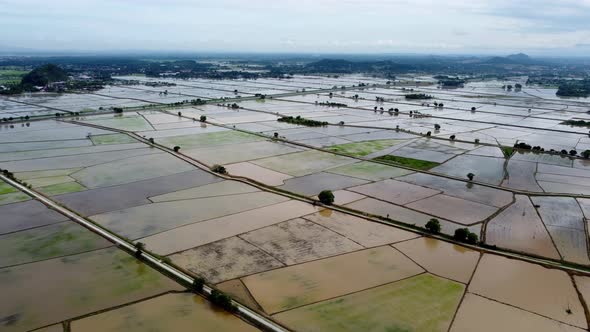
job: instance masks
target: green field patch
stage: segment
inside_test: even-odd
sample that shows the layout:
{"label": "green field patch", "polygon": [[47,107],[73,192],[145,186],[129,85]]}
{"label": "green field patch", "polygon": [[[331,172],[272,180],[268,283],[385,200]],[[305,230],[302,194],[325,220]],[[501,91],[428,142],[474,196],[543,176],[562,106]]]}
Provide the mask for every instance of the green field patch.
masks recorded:
{"label": "green field patch", "polygon": [[74,254],[95,249],[107,247],[110,243],[79,225],[70,221],[65,222],[0,236],[0,266],[7,266],[27,263],[65,255]]}
{"label": "green field patch", "polygon": [[445,279],[439,278],[429,274],[423,274],[418,276],[360,292],[281,313],[273,316],[280,322],[297,331],[328,331],[332,332],[357,331],[387,332],[402,331],[430,332],[435,331],[447,331],[459,303],[464,290],[464,285]]}
{"label": "green field patch", "polygon": [[405,175],[412,173],[412,171],[400,168],[367,161],[363,161],[358,163],[342,166],[327,170],[327,172],[344,175],[363,179],[377,181]]}
{"label": "green field patch", "polygon": [[153,130],[153,127],[141,116],[115,116],[112,118],[91,120],[84,120],[83,122],[107,127],[117,129],[131,131],[142,131]]}
{"label": "green field patch", "polygon": [[352,163],[354,159],[325,152],[312,150],[288,154],[259,160],[251,161],[255,164],[279,172],[294,176],[301,176],[313,173],[345,164]]}
{"label": "green field patch", "polygon": [[176,146],[180,146],[183,150],[222,145],[252,142],[265,140],[263,138],[258,136],[236,131],[220,131],[209,133],[177,136],[162,138],[157,140],[158,143],[171,147]]}
{"label": "green field patch", "polygon": [[0,195],[17,192],[18,190],[12,186],[5,182],[0,181]]}
{"label": "green field patch", "polygon": [[396,145],[404,141],[400,140],[376,140],[372,141],[368,141],[349,143],[338,145],[336,145],[326,148],[327,150],[339,153],[350,155],[357,157],[363,157],[373,153]]}
{"label": "green field patch", "polygon": [[69,182],[65,183],[61,183],[53,185],[38,188],[38,190],[44,194],[52,196],[54,195],[58,195],[62,194],[82,191],[87,189],[85,187],[76,182]]}
{"label": "green field patch", "polygon": [[0,84],[19,83],[24,75],[26,75],[29,71],[24,70],[20,70],[12,68],[0,68]]}
{"label": "green field patch", "polygon": [[422,170],[428,170],[439,165],[439,163],[428,161],[410,158],[396,156],[390,155],[384,155],[386,156],[381,156],[374,159],[375,160],[395,165],[401,165],[412,168]]}
{"label": "green field patch", "polygon": [[15,192],[13,193],[9,193],[0,195],[0,205],[2,205],[19,202],[25,201],[30,199],[30,196],[27,195],[21,192]]}
{"label": "green field patch", "polygon": [[26,182],[36,188],[39,187],[45,187],[57,184],[60,184],[75,181],[74,179],[68,176],[55,176],[51,177],[47,177],[31,179]]}
{"label": "green field patch", "polygon": [[83,168],[73,168],[69,169],[49,170],[39,171],[21,172],[15,173],[15,177],[21,180],[28,180],[33,179],[50,177],[65,176],[69,175],[82,169]]}
{"label": "green field patch", "polygon": [[108,134],[106,135],[99,135],[91,136],[90,138],[93,143],[93,144],[98,145],[121,144],[132,143],[136,143],[137,141],[129,136],[125,134]]}

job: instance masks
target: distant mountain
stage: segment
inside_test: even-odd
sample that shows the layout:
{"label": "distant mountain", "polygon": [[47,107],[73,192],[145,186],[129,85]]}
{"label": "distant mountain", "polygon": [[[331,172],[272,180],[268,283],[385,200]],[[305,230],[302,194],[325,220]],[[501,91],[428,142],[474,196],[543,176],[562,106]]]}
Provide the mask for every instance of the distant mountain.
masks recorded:
{"label": "distant mountain", "polygon": [[304,66],[305,71],[321,73],[341,73],[364,72],[374,72],[378,71],[382,72],[393,71],[401,71],[414,68],[411,65],[401,64],[388,60],[384,61],[351,61],[339,59],[323,59],[316,62],[310,63]]}
{"label": "distant mountain", "polygon": [[29,73],[24,76],[21,81],[21,85],[40,86],[45,86],[51,83],[55,82],[66,81],[68,77],[67,73],[60,67],[56,65],[52,64],[47,64],[36,68]]}
{"label": "distant mountain", "polygon": [[509,55],[505,57],[501,57],[499,56],[493,57],[485,61],[485,63],[490,64],[512,64],[527,65],[531,65],[536,63],[536,61],[531,58],[527,55],[522,53],[517,53],[519,54],[515,54]]}

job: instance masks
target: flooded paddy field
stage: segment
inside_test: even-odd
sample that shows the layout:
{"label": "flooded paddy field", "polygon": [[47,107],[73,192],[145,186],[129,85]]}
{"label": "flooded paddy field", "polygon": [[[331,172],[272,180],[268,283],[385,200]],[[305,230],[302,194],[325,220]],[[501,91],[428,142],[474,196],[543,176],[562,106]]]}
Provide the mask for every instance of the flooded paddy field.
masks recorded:
{"label": "flooded paddy field", "polygon": [[[590,186],[590,163],[579,155],[590,146],[586,128],[563,126],[562,121],[586,116],[587,106],[578,102],[539,98],[547,91],[511,95],[489,83],[451,91],[417,86],[414,91],[434,95],[430,102],[406,100],[400,87],[382,87],[383,80],[360,75],[335,77],[296,76],[292,79],[228,80],[224,81],[161,79],[177,85],[164,88],[141,85],[154,79],[139,77],[140,85],[111,86],[92,94],[60,95],[54,93],[0,99],[0,117],[82,112],[78,116],[0,125],[0,165],[31,188],[116,234],[144,244],[146,248],[193,276],[202,277],[237,299],[295,331],[467,331],[480,330],[581,331],[589,327],[584,313],[590,296],[590,279],[586,274],[493,255],[480,248],[468,248],[393,226],[389,220],[423,228],[433,217],[440,222],[441,233],[452,236],[457,228],[467,228],[488,245],[526,255],[589,267],[587,226]],[[0,302],[0,326],[6,330],[75,331],[143,331],[146,326],[185,329],[198,325],[210,330],[247,331],[255,329],[233,315],[225,313],[89,231],[4,182],[0,184],[0,278],[8,301]],[[335,193],[335,203],[358,212],[356,216],[305,201],[328,189]],[[282,115],[329,122],[326,126],[311,127],[277,121]],[[554,154],[505,149],[518,142],[568,153]],[[163,104],[198,98],[213,101],[204,105],[167,107]],[[206,169],[218,163],[229,173],[222,177]],[[183,155],[202,164],[185,162],[171,151],[176,146]],[[129,134],[155,140],[156,148]],[[123,114],[113,114],[110,107],[125,107]],[[363,218],[363,214],[382,218],[380,223]],[[361,82],[370,85],[361,89],[350,89]],[[346,86],[347,90],[313,91]],[[267,99],[253,98],[256,93],[267,94]],[[433,101],[444,102],[444,107],[433,107]]]}

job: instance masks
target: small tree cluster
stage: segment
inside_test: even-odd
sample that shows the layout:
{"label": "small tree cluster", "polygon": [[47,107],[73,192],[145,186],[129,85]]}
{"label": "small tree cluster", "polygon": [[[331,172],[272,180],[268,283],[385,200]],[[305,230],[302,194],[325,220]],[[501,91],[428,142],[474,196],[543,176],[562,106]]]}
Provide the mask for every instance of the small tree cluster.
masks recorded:
{"label": "small tree cluster", "polygon": [[213,304],[217,305],[226,310],[230,312],[235,312],[238,310],[237,306],[233,304],[231,298],[227,295],[220,291],[216,290],[212,290],[211,295],[210,293],[209,299]]}
{"label": "small tree cluster", "polygon": [[426,223],[425,228],[430,232],[434,234],[436,234],[440,233],[441,227],[439,220],[435,218],[432,218]]}
{"label": "small tree cluster", "polygon": [[334,201],[334,194],[329,190],[324,190],[318,195],[318,199],[319,199],[321,203],[328,205],[332,205]]}
{"label": "small tree cluster", "polygon": [[200,122],[205,122],[207,121],[207,117],[205,115],[201,115],[200,118]]}
{"label": "small tree cluster", "polygon": [[470,244],[477,244],[478,240],[478,235],[472,232],[467,228],[460,228],[455,230],[453,238],[458,241]]}
{"label": "small tree cluster", "polygon": [[225,167],[221,165],[216,164],[212,166],[211,169],[213,172],[221,174],[227,174],[227,171]]}

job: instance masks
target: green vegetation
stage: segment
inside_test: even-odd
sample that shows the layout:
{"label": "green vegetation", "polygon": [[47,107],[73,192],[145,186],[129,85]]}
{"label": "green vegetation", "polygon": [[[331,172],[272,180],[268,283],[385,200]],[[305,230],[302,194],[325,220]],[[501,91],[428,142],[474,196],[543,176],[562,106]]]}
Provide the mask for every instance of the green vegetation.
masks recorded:
{"label": "green vegetation", "polygon": [[318,196],[319,200],[324,204],[328,205],[332,205],[334,202],[334,194],[329,190],[325,190],[321,192],[320,192]]}
{"label": "green vegetation", "polygon": [[18,190],[7,183],[3,182],[0,182],[0,195],[17,192]]}
{"label": "green vegetation", "polygon": [[502,146],[501,149],[504,155],[507,159],[511,157],[514,151],[514,148],[512,147]]}
{"label": "green vegetation", "polygon": [[61,183],[44,187],[38,188],[39,191],[45,194],[50,196],[82,191],[87,189],[85,187],[76,182],[67,182],[65,183]]}
{"label": "green vegetation", "polygon": [[390,164],[397,165],[401,165],[412,168],[422,170],[428,170],[439,165],[439,163],[428,161],[410,158],[401,157],[390,155],[387,155],[375,158],[374,160],[384,162]]}
{"label": "green vegetation", "polygon": [[201,292],[205,283],[205,279],[201,277],[196,277],[193,281],[192,287],[193,291],[197,292]]}
{"label": "green vegetation", "polygon": [[391,283],[356,293],[339,297],[276,314],[275,317],[281,322],[297,331],[327,331],[334,332],[357,331],[388,332],[424,332],[447,331],[465,288],[462,284],[434,276],[426,273],[400,281]]}
{"label": "green vegetation", "polygon": [[229,296],[218,290],[214,289],[209,296],[209,300],[214,304],[219,306],[224,309],[230,312],[235,312],[239,309],[232,302],[231,298]]}
{"label": "green vegetation", "polygon": [[467,228],[460,228],[455,230],[453,238],[458,241],[471,244],[477,244],[478,240],[478,235],[474,233],[473,233]]}
{"label": "green vegetation", "polygon": [[467,174],[467,179],[468,177],[469,181],[473,181],[475,174],[470,172],[470,173]]}
{"label": "green vegetation", "polygon": [[586,79],[584,80],[571,80],[561,83],[558,88],[556,95],[560,96],[571,97],[590,97],[590,79]]}
{"label": "green vegetation", "polygon": [[305,126],[312,127],[316,127],[327,126],[329,122],[325,122],[302,118],[301,116],[294,117],[290,116],[286,117],[282,117],[276,120],[279,122],[283,122],[292,124]]}
{"label": "green vegetation", "polygon": [[123,134],[108,134],[104,135],[94,135],[90,137],[91,141],[96,145],[101,145],[120,144],[133,143],[137,142],[136,140],[127,135]]}
{"label": "green vegetation", "polygon": [[21,82],[23,76],[24,76],[30,71],[21,70],[11,67],[2,67],[4,68],[0,68],[0,85],[5,84],[17,84]]}
{"label": "green vegetation", "polygon": [[23,77],[21,81],[21,85],[26,86],[44,86],[55,82],[66,81],[68,77],[67,73],[61,68],[53,64],[49,64],[36,68],[32,71]]}
{"label": "green vegetation", "polygon": [[434,234],[436,234],[440,233],[441,227],[439,220],[435,218],[432,218],[426,223],[425,228],[430,232]]}
{"label": "green vegetation", "polygon": [[427,95],[423,93],[416,93],[414,94],[409,94],[405,95],[405,99],[410,100],[421,100],[430,99],[434,98],[430,95]]}
{"label": "green vegetation", "polygon": [[590,121],[580,120],[567,120],[560,123],[562,124],[579,127],[585,127],[589,128],[590,126]]}
{"label": "green vegetation", "polygon": [[390,147],[398,144],[403,141],[397,140],[376,140],[372,141],[358,142],[336,145],[327,148],[327,150],[339,153],[350,155],[357,157],[363,157],[375,152],[383,150]]}

